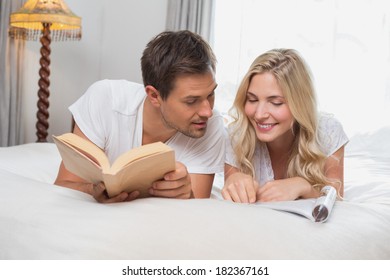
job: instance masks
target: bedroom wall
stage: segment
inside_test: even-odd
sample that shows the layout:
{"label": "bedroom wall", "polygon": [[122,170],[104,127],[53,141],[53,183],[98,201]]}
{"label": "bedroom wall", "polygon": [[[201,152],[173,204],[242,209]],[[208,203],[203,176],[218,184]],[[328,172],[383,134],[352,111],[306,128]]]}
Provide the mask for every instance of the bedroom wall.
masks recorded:
{"label": "bedroom wall", "polygon": [[[66,0],[66,3],[73,12],[82,18],[82,41],[51,42],[51,48],[49,114],[49,133],[48,140],[52,143],[51,134],[57,135],[70,131],[71,121],[71,115],[67,108],[85,92],[89,85],[98,80],[107,78],[116,79],[126,79],[142,83],[140,68],[140,57],[147,42],[154,36],[165,29],[166,13],[168,0],[118,0],[114,1],[108,0],[81,1],[77,0]],[[37,138],[35,125],[36,121],[38,81],[39,75],[40,43],[28,41],[26,45],[24,86],[23,91],[24,143],[35,142]]]}

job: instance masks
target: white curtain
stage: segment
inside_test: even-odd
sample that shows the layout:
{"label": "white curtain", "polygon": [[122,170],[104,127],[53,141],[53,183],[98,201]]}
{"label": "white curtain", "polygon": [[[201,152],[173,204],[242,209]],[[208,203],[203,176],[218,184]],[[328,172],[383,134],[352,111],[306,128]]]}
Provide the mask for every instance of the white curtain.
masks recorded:
{"label": "white curtain", "polygon": [[9,17],[10,13],[19,9],[22,5],[24,1],[22,0],[1,0],[0,5],[0,90],[0,146],[8,146],[21,144],[23,139],[22,135],[21,116],[22,72],[23,53],[24,47],[24,41],[11,39],[8,36]]}
{"label": "white curtain", "polygon": [[359,133],[369,133],[386,126],[390,126],[390,0],[329,0],[325,1],[311,0],[292,1],[288,0],[216,0],[214,50],[218,59],[217,80],[219,85],[217,89],[216,103],[224,113],[232,104],[237,86],[252,61],[260,54],[273,48],[293,48],[299,51],[311,68],[314,78],[319,102],[320,110],[332,113],[342,122],[349,136]]}
{"label": "white curtain", "polygon": [[203,38],[209,42],[211,42],[212,38],[212,30],[213,14],[214,0],[169,0],[168,3],[167,19],[166,30],[189,30],[201,35]]}

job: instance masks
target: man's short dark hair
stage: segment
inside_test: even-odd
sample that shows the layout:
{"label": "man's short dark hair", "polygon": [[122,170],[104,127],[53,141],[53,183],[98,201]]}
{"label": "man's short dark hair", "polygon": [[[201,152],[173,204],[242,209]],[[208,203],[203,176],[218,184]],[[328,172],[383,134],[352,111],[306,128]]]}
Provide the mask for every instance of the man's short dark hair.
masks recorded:
{"label": "man's short dark hair", "polygon": [[170,91],[173,89],[176,78],[182,75],[203,74],[213,71],[215,74],[216,66],[216,58],[210,46],[200,35],[186,30],[180,31],[166,31],[161,33],[152,39],[147,45],[143,53],[141,60],[141,67],[144,86],[151,85],[157,89],[164,100],[168,97]]}

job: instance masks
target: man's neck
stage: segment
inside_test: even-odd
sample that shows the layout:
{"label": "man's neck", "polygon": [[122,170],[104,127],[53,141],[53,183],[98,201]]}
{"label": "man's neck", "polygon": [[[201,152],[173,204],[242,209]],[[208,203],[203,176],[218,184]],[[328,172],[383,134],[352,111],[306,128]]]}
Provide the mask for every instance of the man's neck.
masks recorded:
{"label": "man's neck", "polygon": [[142,141],[142,145],[143,145],[159,141],[164,142],[170,139],[176,132],[176,130],[167,128],[162,119],[160,111],[154,107],[152,105],[147,97],[144,103],[143,118],[143,126]]}

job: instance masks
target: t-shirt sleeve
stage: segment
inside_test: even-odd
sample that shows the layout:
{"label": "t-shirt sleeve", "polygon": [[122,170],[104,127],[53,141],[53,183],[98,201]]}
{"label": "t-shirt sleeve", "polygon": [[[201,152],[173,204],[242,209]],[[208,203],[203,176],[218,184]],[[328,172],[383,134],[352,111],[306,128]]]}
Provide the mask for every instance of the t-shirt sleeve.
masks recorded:
{"label": "t-shirt sleeve", "polygon": [[110,131],[111,124],[110,113],[112,106],[111,92],[109,83],[107,80],[103,80],[93,83],[87,90],[84,95],[79,98],[76,102],[72,104],[69,108],[73,116],[76,123],[82,132],[93,142],[98,146],[103,149],[105,148],[106,138],[105,140],[105,135],[110,135]]}
{"label": "t-shirt sleeve", "polygon": [[225,128],[225,142],[226,152],[225,163],[230,165],[236,167],[238,166],[232,144],[232,135],[230,135],[231,131],[229,128]]}
{"label": "t-shirt sleeve", "polygon": [[335,118],[331,115],[327,114],[322,114],[320,118],[319,127],[319,138],[321,146],[324,152],[328,157],[334,153],[343,146],[347,144],[349,140],[345,132],[341,123]]}

